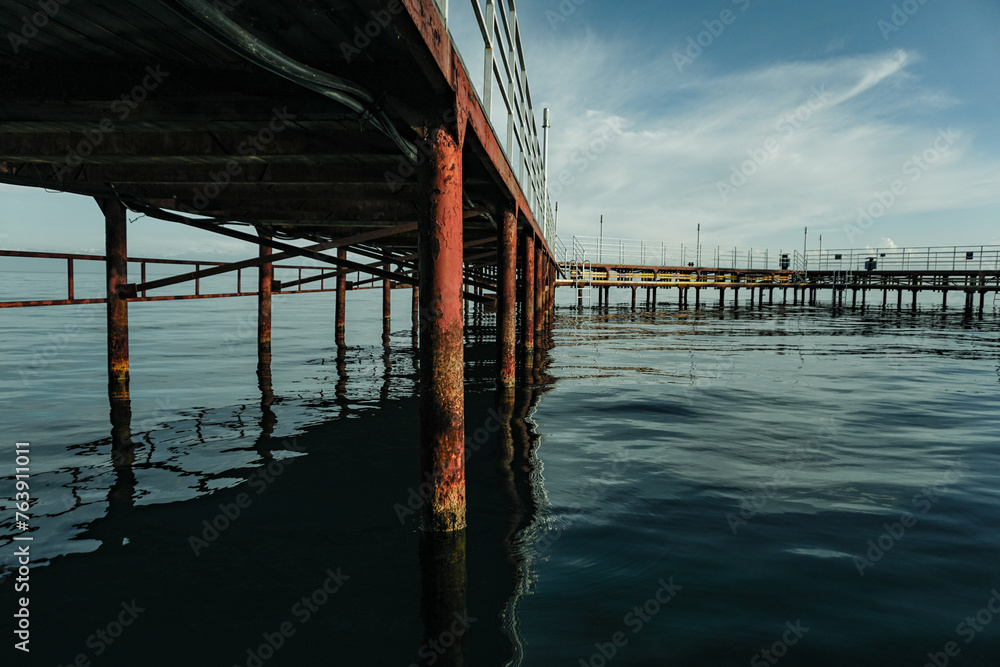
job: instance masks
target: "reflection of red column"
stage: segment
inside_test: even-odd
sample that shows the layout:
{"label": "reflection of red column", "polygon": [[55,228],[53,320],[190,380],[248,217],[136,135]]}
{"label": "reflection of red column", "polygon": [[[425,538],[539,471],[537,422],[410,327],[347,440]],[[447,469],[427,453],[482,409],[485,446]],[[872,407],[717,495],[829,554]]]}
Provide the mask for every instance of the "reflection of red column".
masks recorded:
{"label": "reflection of red column", "polygon": [[463,529],[466,524],[464,449],[463,245],[463,176],[461,147],[443,127],[431,131],[428,141],[430,155],[421,169],[421,187],[427,198],[420,217],[419,236],[420,309],[425,317],[425,328],[420,338],[421,482],[424,490],[423,519],[425,531],[441,532]]}
{"label": "reflection of red column", "polygon": [[466,530],[441,533],[424,533],[420,539],[421,586],[421,615],[423,619],[425,643],[419,653],[424,658],[428,653],[434,658],[421,661],[421,665],[435,665],[439,667],[467,667],[469,663],[469,642],[468,633],[474,619],[467,615],[467,598],[468,580],[466,560]]}
{"label": "reflection of red column", "polygon": [[498,239],[499,249],[497,318],[498,332],[498,383],[501,388],[513,387],[515,382],[516,304],[517,222],[515,215],[512,211],[505,211]]}
{"label": "reflection of red column", "polygon": [[523,339],[525,365],[528,370],[533,365],[535,330],[535,245],[534,238],[530,233],[525,238],[525,242],[523,258],[523,273],[524,293],[522,309],[523,313]]}
{"label": "reflection of red column", "polygon": [[[342,268],[339,268],[336,280],[336,320],[335,341],[338,346],[344,345],[345,341],[346,315],[346,274]],[[337,254],[338,259],[346,259],[346,248],[339,248]]]}

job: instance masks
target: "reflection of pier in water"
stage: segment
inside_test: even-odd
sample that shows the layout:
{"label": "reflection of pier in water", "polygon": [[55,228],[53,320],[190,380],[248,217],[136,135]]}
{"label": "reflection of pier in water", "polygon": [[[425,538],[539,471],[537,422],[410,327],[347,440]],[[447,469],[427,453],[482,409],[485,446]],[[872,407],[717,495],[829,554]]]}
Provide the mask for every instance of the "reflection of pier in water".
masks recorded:
{"label": "reflection of pier in water", "polygon": [[[390,601],[368,599],[365,592],[337,612],[351,632],[378,642],[378,634],[368,635],[362,619],[374,605],[386,608],[399,638],[386,646],[387,655],[416,657],[420,648],[450,632],[457,614],[480,618],[451,650],[441,653],[436,664],[522,664],[524,649],[517,617],[520,600],[532,590],[533,543],[544,530],[544,500],[537,460],[538,437],[530,417],[545,390],[548,341],[536,347],[533,363],[535,384],[499,392],[487,385],[495,370],[490,315],[477,306],[468,314],[468,374],[472,387],[466,401],[469,424],[470,518],[480,528],[475,534],[427,535],[361,517],[343,535],[370,535],[351,548],[336,543],[344,515],[354,513],[347,499],[388,511],[393,501],[402,500],[414,471],[398,464],[399,455],[416,455],[416,447],[388,446],[392,454],[359,451],[355,444],[391,443],[380,425],[397,421],[396,439],[411,435],[417,358],[404,333],[391,336],[388,345],[360,348],[332,347],[309,368],[329,368],[338,388],[327,408],[338,416],[310,426],[300,422],[324,397],[284,395],[265,367],[259,368],[259,400],[225,410],[194,409],[188,418],[171,417],[158,424],[145,421],[134,430],[128,402],[112,410],[109,438],[69,448],[73,455],[95,463],[55,470],[51,486],[63,486],[72,497],[73,508],[38,516],[39,531],[56,534],[54,522],[77,525],[75,539],[96,555],[60,565],[54,576],[66,579],[66,614],[86,620],[88,605],[111,604],[109,596],[138,595],[169,605],[175,585],[139,575],[102,592],[98,589],[116,567],[135,568],[140,561],[162,558],[149,551],[174,542],[170,555],[186,571],[185,559],[194,559],[187,542],[242,491],[255,498],[252,485],[270,468],[281,470],[265,497],[200,553],[190,586],[206,595],[224,594],[223,584],[212,581],[213,564],[242,552],[264,561],[277,557],[277,546],[261,548],[257,542],[286,531],[290,539],[311,541],[309,524],[337,521],[337,530],[326,530],[336,560],[353,562],[354,572],[377,551],[382,564],[373,571],[409,571],[411,578]],[[298,506],[309,507],[308,516],[288,529],[270,519],[275,513]],[[255,625],[250,598],[233,607],[245,607],[241,622]],[[148,479],[158,478],[156,489],[175,487],[166,499],[151,494]],[[212,626],[213,610],[190,612],[204,627]],[[353,484],[352,491],[328,496],[321,489]],[[486,495],[494,477],[500,502]],[[270,593],[276,601],[288,587],[274,586]],[[301,566],[319,570],[317,554]],[[481,424],[490,437],[481,443],[476,431]],[[110,475],[105,463],[109,445],[113,454]],[[355,471],[366,464],[370,467],[364,480]],[[280,435],[291,430],[300,432],[293,441]],[[385,460],[372,470],[370,456]],[[333,458],[354,449],[345,462]],[[204,463],[218,458],[216,468]]]}

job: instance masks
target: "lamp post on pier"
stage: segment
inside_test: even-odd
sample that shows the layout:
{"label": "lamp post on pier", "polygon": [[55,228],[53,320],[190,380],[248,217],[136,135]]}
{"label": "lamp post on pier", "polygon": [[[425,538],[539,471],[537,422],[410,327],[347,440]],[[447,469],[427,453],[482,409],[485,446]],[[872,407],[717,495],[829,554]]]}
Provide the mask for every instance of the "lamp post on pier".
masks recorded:
{"label": "lamp post on pier", "polygon": [[700,269],[701,263],[701,254],[700,235],[701,225],[702,224],[698,223],[697,228],[696,252],[696,256],[695,260],[697,265]]}
{"label": "lamp post on pier", "polygon": [[601,215],[600,222],[600,234],[599,238],[598,259],[599,262],[604,261],[602,260],[603,246],[603,231],[604,217],[605,216]]}

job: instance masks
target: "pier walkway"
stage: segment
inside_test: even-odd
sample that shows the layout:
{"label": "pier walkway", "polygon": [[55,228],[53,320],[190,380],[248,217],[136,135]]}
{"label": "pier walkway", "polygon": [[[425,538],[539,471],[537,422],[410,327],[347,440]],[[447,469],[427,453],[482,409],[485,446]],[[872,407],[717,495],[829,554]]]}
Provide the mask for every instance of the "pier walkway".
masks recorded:
{"label": "pier walkway", "polygon": [[[943,306],[947,306],[950,295],[959,295],[968,311],[984,312],[988,302],[992,304],[1000,293],[1000,246],[966,246],[877,249],[840,249],[800,251],[707,248],[610,239],[588,244],[575,237],[572,251],[560,242],[558,246],[561,273],[555,286],[575,289],[578,305],[607,306],[612,288],[631,290],[631,306],[636,307],[640,289],[648,306],[658,303],[659,290],[675,289],[678,306],[700,308],[705,301],[702,290],[715,290],[719,305],[725,305],[728,290],[735,305],[739,304],[740,289],[745,290],[752,304],[773,304],[777,290],[782,303],[816,303],[820,293],[828,293],[832,302],[844,306],[849,294],[851,306],[869,305],[869,294],[885,308],[893,302],[901,309],[905,302],[915,308],[921,292],[940,292]],[[713,264],[700,263],[705,255]]]}

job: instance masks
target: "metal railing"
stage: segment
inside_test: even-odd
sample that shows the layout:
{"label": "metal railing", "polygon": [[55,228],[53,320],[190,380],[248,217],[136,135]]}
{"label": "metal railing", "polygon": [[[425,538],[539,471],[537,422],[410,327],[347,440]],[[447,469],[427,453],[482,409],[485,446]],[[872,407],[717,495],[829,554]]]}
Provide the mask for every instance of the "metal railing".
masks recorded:
{"label": "metal railing", "polygon": [[603,265],[621,265],[639,267],[668,267],[751,270],[791,270],[799,281],[809,280],[811,272],[835,272],[841,280],[865,271],[965,271],[1000,272],[1000,245],[918,247],[914,248],[821,249],[802,251],[695,245],[614,238],[574,236],[571,250],[558,241],[562,253],[556,257],[566,266],[579,265],[585,260],[599,268]]}
{"label": "metal railing", "polygon": [[[480,101],[529,205],[534,218],[541,228],[550,248],[555,246],[555,220],[547,188],[545,138],[540,135],[533,108],[516,9],[514,0],[471,0],[484,48],[484,74],[479,92]],[[506,114],[494,114],[493,101],[495,91],[499,93]],[[437,0],[438,8],[447,26],[448,18],[448,0]],[[547,132],[547,120],[543,125],[543,132]]]}
{"label": "metal railing", "polygon": [[553,250],[554,250],[556,257],[556,261],[561,265],[567,265],[571,260],[570,251],[563,242],[562,239],[557,236],[554,240]]}
{"label": "metal railing", "polygon": [[[45,299],[0,299],[0,308],[52,305],[72,305],[94,303],[105,303],[106,297],[102,290],[88,289],[89,296],[78,295],[76,277],[81,274],[90,277],[104,274],[99,272],[79,272],[75,270],[83,263],[101,263],[99,269],[103,268],[105,257],[100,255],[0,250],[0,258],[18,258],[59,260],[51,265],[51,272],[55,273],[65,269],[65,298]],[[206,292],[202,290],[202,278],[196,277],[182,281],[191,287],[180,294],[165,294],[147,295],[146,290],[140,290],[135,297],[128,298],[129,301],[148,301],[177,300],[250,296],[257,294],[257,268],[234,269],[229,276],[223,275],[203,278],[213,286]],[[278,288],[283,281],[287,287],[275,290],[274,294],[307,293],[335,291],[335,281],[327,277],[331,267],[300,265],[286,265],[277,263],[273,265]],[[197,272],[203,269],[227,266],[227,262],[133,257],[127,259],[131,275],[138,275],[142,284],[147,281],[147,268],[168,266],[190,268]],[[227,281],[233,289],[226,291],[218,291],[220,281]],[[244,271],[251,272],[251,283],[245,286],[243,278]],[[302,284],[313,284],[319,282],[318,286],[303,289]]]}
{"label": "metal railing", "polygon": [[807,263],[810,271],[848,271],[857,272],[874,270],[889,271],[1000,271],[1000,246],[950,246],[907,248],[839,249],[808,250],[806,254]]}
{"label": "metal railing", "polygon": [[583,236],[573,236],[572,257],[566,260],[576,262],[586,259],[595,264],[619,264],[637,266],[709,267],[714,268],[775,270],[789,268],[793,251],[753,248],[658,242],[630,239]]}

